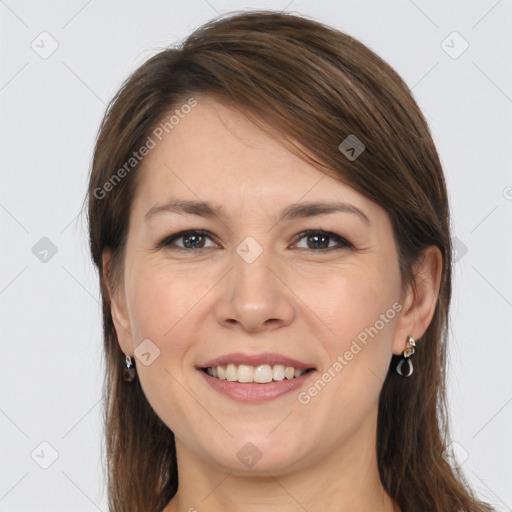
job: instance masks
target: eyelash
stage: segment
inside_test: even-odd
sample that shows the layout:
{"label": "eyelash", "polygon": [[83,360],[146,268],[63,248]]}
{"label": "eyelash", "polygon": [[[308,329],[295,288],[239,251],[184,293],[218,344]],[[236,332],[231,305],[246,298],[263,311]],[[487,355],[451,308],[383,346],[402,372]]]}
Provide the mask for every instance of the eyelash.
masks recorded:
{"label": "eyelash", "polygon": [[[294,244],[306,237],[314,235],[326,236],[337,243],[339,247],[331,247],[320,249],[305,249],[316,252],[324,252],[336,249],[342,249],[346,248],[353,249],[353,245],[341,236],[331,232],[320,230],[306,230],[298,235]],[[157,243],[156,249],[169,248],[172,246],[174,241],[189,235],[201,235],[209,238],[213,241],[212,235],[207,231],[199,229],[191,230],[182,231],[173,235],[167,236]],[[171,250],[184,251],[196,251],[200,249],[207,249],[212,247],[196,248],[187,248],[178,246],[174,246]]]}

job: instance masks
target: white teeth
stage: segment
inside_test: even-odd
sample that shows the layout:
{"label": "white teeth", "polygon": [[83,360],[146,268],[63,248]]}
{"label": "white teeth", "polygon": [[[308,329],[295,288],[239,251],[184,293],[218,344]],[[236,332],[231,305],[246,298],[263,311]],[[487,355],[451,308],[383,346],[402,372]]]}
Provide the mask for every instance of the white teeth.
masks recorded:
{"label": "white teeth", "polygon": [[231,381],[236,381],[238,377],[238,372],[237,367],[233,364],[228,364],[226,368],[225,376],[226,380]]}
{"label": "white teeth", "polygon": [[282,365],[274,365],[273,368],[273,380],[277,381],[281,381],[285,379],[285,367]]}
{"label": "white teeth", "polygon": [[254,371],[254,382],[261,383],[267,383],[272,381],[272,377],[273,373],[272,369],[270,365],[259,365]]}
{"label": "white teeth", "polygon": [[278,364],[272,366],[267,364],[260,365],[256,367],[243,364],[239,365],[229,364],[226,367],[222,366],[210,367],[206,369],[207,374],[222,380],[227,380],[233,382],[237,381],[241,383],[250,383],[254,382],[263,384],[275,381],[281,381],[285,379],[300,378],[308,370],[299,369],[289,366],[285,367],[284,365]]}
{"label": "white teeth", "polygon": [[242,364],[238,366],[238,381],[243,383],[252,382],[254,381],[254,374],[255,372],[252,366],[244,365],[242,365]]}

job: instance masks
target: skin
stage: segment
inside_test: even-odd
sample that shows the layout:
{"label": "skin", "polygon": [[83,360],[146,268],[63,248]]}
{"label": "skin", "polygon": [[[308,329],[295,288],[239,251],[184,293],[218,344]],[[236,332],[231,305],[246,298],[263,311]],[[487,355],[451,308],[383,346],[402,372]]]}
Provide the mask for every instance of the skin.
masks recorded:
{"label": "skin", "polygon": [[[295,156],[234,109],[206,97],[145,157],[131,211],[124,270],[117,287],[110,286],[113,318],[122,351],[134,357],[135,347],[148,338],[161,352],[147,367],[136,360],[138,377],[151,406],[175,435],[179,474],[179,490],[165,510],[172,511],[295,511],[299,509],[331,511],[399,511],[380,483],[376,454],[377,400],[393,354],[403,353],[409,334],[420,339],[432,318],[439,288],[441,257],[437,248],[428,248],[417,271],[417,293],[402,288],[396,247],[388,214],[377,204]],[[317,370],[306,386],[271,401],[256,404],[236,402],[212,389],[196,367],[202,363],[230,352],[276,352],[312,364]],[[397,302],[402,308],[307,405],[296,398],[335,363],[362,331],[371,326]],[[289,204],[311,201],[339,201],[361,210],[369,221],[347,211],[278,221],[281,211]],[[208,217],[162,210],[145,218],[151,208],[167,203],[170,199],[201,200],[222,206],[222,215]],[[212,235],[191,241],[203,248],[184,250],[184,238],[175,239],[172,246],[156,247],[163,238],[188,229],[204,229]],[[340,245],[335,237],[322,239],[328,249],[320,249],[313,238],[301,235],[306,230],[322,230],[340,235],[354,246]],[[263,252],[250,264],[235,250],[250,235]],[[253,443],[262,458],[249,469],[236,456],[245,443]],[[104,252],[105,265],[111,254]]]}

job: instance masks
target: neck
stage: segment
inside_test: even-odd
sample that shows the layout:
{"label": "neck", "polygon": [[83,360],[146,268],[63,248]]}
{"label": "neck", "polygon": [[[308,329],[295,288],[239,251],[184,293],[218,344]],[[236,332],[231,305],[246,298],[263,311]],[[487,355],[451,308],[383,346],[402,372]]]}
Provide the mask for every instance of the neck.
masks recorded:
{"label": "neck", "polygon": [[191,451],[177,439],[176,444],[179,478],[178,492],[163,512],[210,512],[240,510],[247,512],[266,512],[276,510],[280,512],[295,512],[299,510],[321,510],[325,512],[375,512],[395,512],[399,510],[381,484],[378,468],[375,443],[361,443],[362,439],[369,440],[368,434],[373,433],[370,439],[375,439],[376,419],[367,426],[362,426],[340,450],[333,450],[326,456],[306,467],[281,474],[274,474],[269,470],[258,476],[240,476],[208,463]]}

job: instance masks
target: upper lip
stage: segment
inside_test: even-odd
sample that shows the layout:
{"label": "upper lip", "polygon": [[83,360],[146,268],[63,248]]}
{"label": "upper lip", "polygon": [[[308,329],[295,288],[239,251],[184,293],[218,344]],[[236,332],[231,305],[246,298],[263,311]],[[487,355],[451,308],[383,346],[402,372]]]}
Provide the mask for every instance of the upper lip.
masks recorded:
{"label": "upper lip", "polygon": [[256,367],[263,364],[274,365],[280,364],[284,366],[288,366],[303,370],[314,368],[313,364],[302,362],[293,358],[288,357],[281,354],[268,352],[250,354],[238,352],[220,356],[210,360],[198,366],[201,368],[207,368],[211,367],[224,366],[228,364],[242,364]]}

